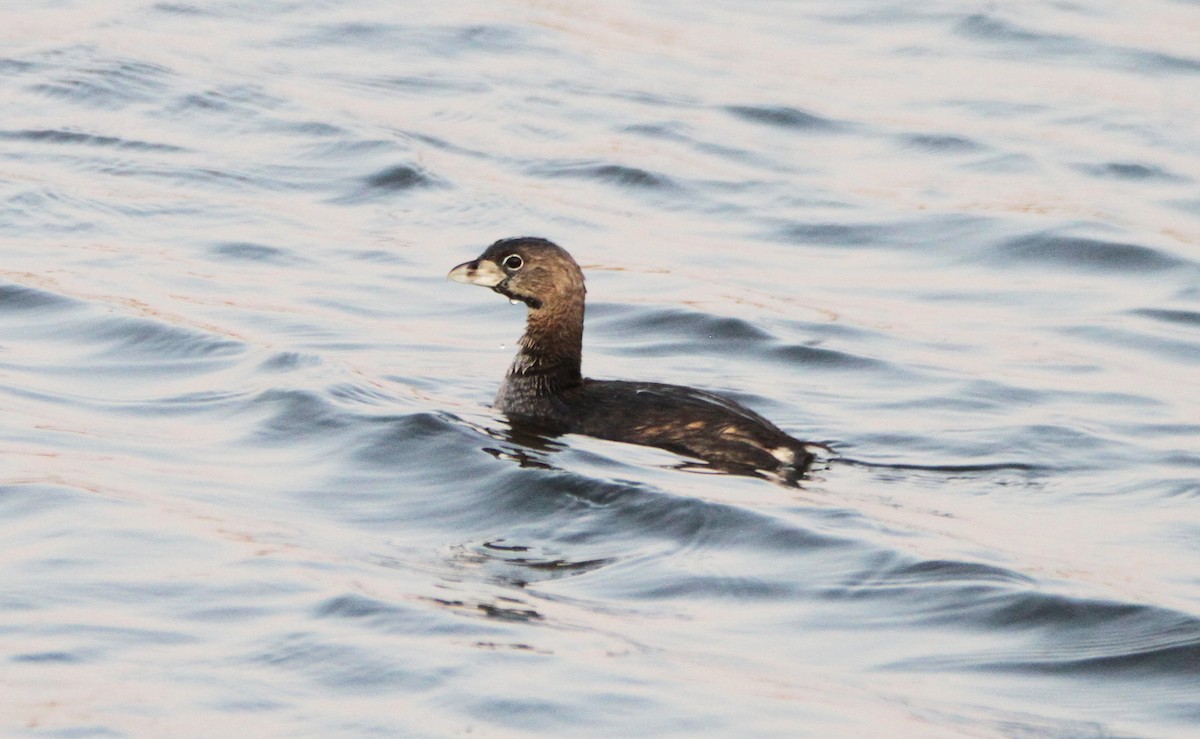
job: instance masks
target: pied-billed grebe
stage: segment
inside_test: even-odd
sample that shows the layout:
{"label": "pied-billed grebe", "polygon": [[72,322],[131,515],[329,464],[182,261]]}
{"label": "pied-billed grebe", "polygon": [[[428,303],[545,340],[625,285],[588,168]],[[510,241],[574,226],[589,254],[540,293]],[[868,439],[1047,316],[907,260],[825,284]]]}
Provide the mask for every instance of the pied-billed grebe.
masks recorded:
{"label": "pied-billed grebe", "polygon": [[794,481],[813,460],[806,444],[791,437],[763,417],[725,397],[688,387],[658,383],[590,380],[581,376],[581,357],[585,299],[584,277],[579,266],[565,250],[543,238],[523,237],[498,240],[474,260],[455,267],[447,276],[452,280],[486,287],[527,306],[527,325],[516,355],[493,404],[513,421],[555,433],[576,433],[610,440],[652,446],[700,459],[718,468],[742,473],[759,473]]}

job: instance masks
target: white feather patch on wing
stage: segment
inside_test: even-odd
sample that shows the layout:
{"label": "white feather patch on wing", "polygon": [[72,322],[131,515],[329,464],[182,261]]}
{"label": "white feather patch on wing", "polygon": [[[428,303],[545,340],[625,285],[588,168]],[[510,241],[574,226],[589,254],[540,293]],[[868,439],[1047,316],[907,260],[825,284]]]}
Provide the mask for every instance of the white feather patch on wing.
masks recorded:
{"label": "white feather patch on wing", "polygon": [[782,463],[786,465],[794,464],[796,460],[795,451],[787,447],[777,447],[777,448],[770,450],[770,454]]}

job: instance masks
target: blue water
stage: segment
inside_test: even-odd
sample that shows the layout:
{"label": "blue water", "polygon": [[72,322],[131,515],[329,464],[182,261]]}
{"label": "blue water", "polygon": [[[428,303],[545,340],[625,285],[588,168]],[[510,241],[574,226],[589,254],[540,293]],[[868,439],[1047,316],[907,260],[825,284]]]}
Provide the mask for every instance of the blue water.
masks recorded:
{"label": "blue water", "polygon": [[[1187,737],[1200,733],[1200,16],[1200,4],[1168,0],[1134,3],[620,2],[107,2],[40,0],[0,10],[0,533],[0,733],[20,736],[592,736]],[[729,393],[796,435],[834,447],[799,490],[748,478],[685,471],[673,454],[581,437],[526,438],[487,407],[522,331],[523,308],[443,277],[498,237],[549,236],[574,253],[590,279],[584,371],[591,376],[681,383]]]}

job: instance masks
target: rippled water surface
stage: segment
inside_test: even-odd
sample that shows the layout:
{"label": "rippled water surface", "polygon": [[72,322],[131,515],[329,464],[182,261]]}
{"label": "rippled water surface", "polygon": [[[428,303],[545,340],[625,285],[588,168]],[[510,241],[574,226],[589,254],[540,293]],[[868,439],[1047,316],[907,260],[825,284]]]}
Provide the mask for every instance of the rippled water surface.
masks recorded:
{"label": "rippled water surface", "polygon": [[[82,736],[1196,736],[1200,714],[1200,5],[1186,0],[983,3],[738,2],[181,2],[48,0],[0,10],[0,538],[0,721],[6,734]],[[835,449],[800,487],[682,470],[672,454],[580,437],[522,438],[489,408],[524,316],[493,293],[444,281],[446,271],[501,236],[543,234],[574,252],[590,278],[585,370],[591,376],[676,382],[728,392],[795,434]]]}

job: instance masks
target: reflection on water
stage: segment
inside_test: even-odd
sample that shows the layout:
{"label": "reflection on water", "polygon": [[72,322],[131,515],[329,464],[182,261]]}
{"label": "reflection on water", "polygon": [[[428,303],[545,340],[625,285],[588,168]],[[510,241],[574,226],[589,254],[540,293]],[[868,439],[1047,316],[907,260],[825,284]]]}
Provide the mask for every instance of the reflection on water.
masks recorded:
{"label": "reflection on water", "polygon": [[[0,586],[0,613],[10,640],[0,710],[10,726],[70,735],[212,733],[645,735],[1190,736],[1199,721],[1200,571],[1197,567],[1200,409],[1200,147],[1193,3],[1060,4],[1014,9],[829,3],[552,5],[522,2],[407,8],[391,3],[128,3],[62,3],[0,11],[0,85],[8,102],[0,129],[0,519],[10,558]],[[487,408],[521,331],[522,309],[446,286],[445,270],[493,240],[522,233],[550,236],[578,256],[590,280],[585,370],[590,376],[674,382],[724,391],[801,437],[827,441],[834,451],[798,490],[696,469],[670,453],[584,438],[520,435]]]}

